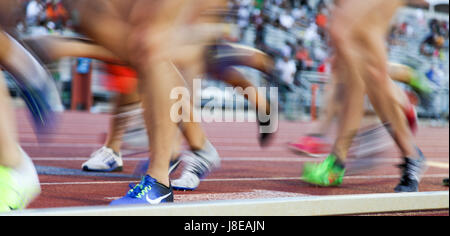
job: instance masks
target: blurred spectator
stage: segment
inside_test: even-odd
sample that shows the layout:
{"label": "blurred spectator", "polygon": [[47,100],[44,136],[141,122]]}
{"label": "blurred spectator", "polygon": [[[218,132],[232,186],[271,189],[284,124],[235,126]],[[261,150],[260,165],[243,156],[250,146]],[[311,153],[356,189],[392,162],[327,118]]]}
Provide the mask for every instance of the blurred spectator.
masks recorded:
{"label": "blurred spectator", "polygon": [[45,9],[47,21],[52,22],[54,26],[52,28],[54,27],[54,29],[60,30],[64,28],[68,19],[68,14],[67,12],[60,1],[49,1],[46,5],[46,9]]}
{"label": "blurred spectator", "polygon": [[244,38],[245,34],[245,32],[250,23],[250,18],[251,14],[250,9],[250,1],[248,0],[241,0],[236,2],[237,4],[236,9],[237,7],[237,24],[240,30],[240,35],[241,40]]}
{"label": "blurred spectator", "polygon": [[430,33],[422,42],[420,46],[420,53],[425,56],[432,57],[439,57],[440,55],[440,51],[443,47],[445,43],[445,39],[441,32],[442,31],[440,25],[440,23],[436,20],[434,19],[430,21],[429,25]]}
{"label": "blurred spectator", "polygon": [[284,111],[286,111],[286,107],[288,96],[289,93],[293,92],[294,83],[295,79],[296,71],[297,70],[295,62],[288,56],[290,55],[284,55],[282,60],[278,60],[275,66],[276,71],[279,76],[278,84],[277,87],[279,88],[280,100],[280,109]]}
{"label": "blurred spectator", "polygon": [[310,54],[308,50],[304,45],[302,41],[299,41],[295,57],[297,61],[297,68],[298,72],[299,72],[303,70],[312,70],[313,65],[314,63],[312,59],[310,58]]}
{"label": "blurred spectator", "polygon": [[313,42],[321,40],[320,36],[318,33],[318,28],[316,24],[314,23],[312,23],[307,29],[304,34],[304,38],[305,46],[308,46],[312,44]]}
{"label": "blurred spectator", "polygon": [[42,0],[31,0],[26,7],[26,28],[29,26],[35,26],[39,24],[41,20],[42,20],[46,17],[43,15],[44,9],[44,4]]}
{"label": "blurred spectator", "polygon": [[265,25],[267,24],[267,21],[261,10],[257,10],[257,12],[254,17],[253,21],[255,28],[255,39],[254,43],[256,48],[260,49],[264,48],[266,33],[266,29]]}
{"label": "blurred spectator", "polygon": [[296,64],[294,60],[292,60],[290,56],[285,54],[284,56],[283,54],[283,59],[278,61],[276,64],[276,69],[279,73],[281,81],[287,86],[289,86],[289,87],[293,85],[297,68]]}
{"label": "blurred spectator", "polygon": [[326,5],[322,0],[318,3],[317,8],[317,12],[315,20],[316,23],[319,28],[324,29],[327,27],[328,21],[328,15],[329,13]]}
{"label": "blurred spectator", "polygon": [[255,5],[255,8],[261,11],[263,10],[264,6],[265,0],[255,0],[254,7]]}
{"label": "blurred spectator", "polygon": [[285,41],[285,43],[281,49],[280,48],[281,54],[283,57],[287,57],[291,58],[292,57],[294,53],[295,47],[291,42],[287,41]]}
{"label": "blurred spectator", "polygon": [[289,8],[289,10],[284,10],[281,14],[279,18],[280,25],[283,29],[287,31],[288,30],[292,28],[295,22],[295,20],[293,16],[292,17],[292,12]]}

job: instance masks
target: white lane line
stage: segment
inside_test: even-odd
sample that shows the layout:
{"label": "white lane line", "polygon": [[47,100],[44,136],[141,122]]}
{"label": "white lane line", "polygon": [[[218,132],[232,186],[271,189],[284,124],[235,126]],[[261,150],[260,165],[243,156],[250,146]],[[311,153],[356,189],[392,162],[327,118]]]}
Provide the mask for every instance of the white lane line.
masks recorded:
{"label": "white lane line", "polygon": [[[279,162],[277,163],[285,162],[289,162],[298,163],[319,161],[324,158],[317,158],[287,157],[224,157],[220,159],[225,162]],[[50,161],[61,162],[74,161],[78,162],[90,159],[86,157],[34,157],[31,159],[36,162],[39,161]],[[433,161],[429,160],[427,162],[428,166],[441,169],[449,169],[449,163],[445,162],[437,161],[438,160],[447,160],[448,162],[448,157],[434,157]],[[392,158],[376,158],[375,163],[397,163],[401,160],[397,158]],[[137,162],[142,161],[148,159],[145,157],[126,157],[122,159],[126,162]]]}
{"label": "white lane line", "polygon": [[[324,159],[324,157],[319,158],[311,157],[261,157],[256,156],[252,157],[222,157],[221,160],[226,161],[259,161],[264,162],[262,161],[273,162],[292,162],[315,161],[319,161]],[[31,157],[33,161],[84,161],[90,159],[87,157]],[[390,161],[401,162],[400,158],[392,157],[391,158],[373,157],[378,161],[383,162]],[[123,160],[126,161],[139,161],[146,160],[148,157],[124,157]],[[434,157],[428,159],[444,159],[448,160],[448,157]],[[431,163],[437,166],[439,162],[433,161],[427,161],[427,163]],[[448,163],[442,162],[441,163],[449,165]]]}
{"label": "white lane line", "polygon": [[[248,143],[246,144],[255,144],[253,145],[245,146],[225,145],[215,145],[216,149],[220,151],[270,151],[289,151],[287,144],[283,143],[279,143],[278,145],[274,145],[263,150],[256,142]],[[19,144],[23,147],[34,147],[47,148],[45,147],[52,148],[100,148],[103,144],[93,143],[48,143],[26,142],[22,142]],[[434,153],[438,152],[442,152],[449,153],[449,147],[428,147],[427,148],[425,144],[422,149],[424,151],[434,152]],[[244,143],[238,142],[242,145]],[[232,144],[237,142],[233,142]]]}
{"label": "white lane line", "polygon": [[433,167],[443,169],[449,169],[449,163],[440,162],[432,161],[427,161],[427,165],[430,167]]}
{"label": "white lane line", "polygon": [[[282,181],[299,180],[303,179],[300,177],[269,177],[265,178],[231,178],[209,179],[205,179],[201,182],[224,182],[247,181]],[[138,183],[140,181],[88,181],[84,182],[44,182],[40,184],[43,186],[68,185],[82,185],[115,184],[123,184],[127,183],[134,182]],[[348,176],[343,178],[346,179],[360,180],[368,179],[397,179],[401,176],[397,175],[381,175],[379,176]],[[423,178],[443,178],[448,177],[448,174],[430,174],[428,175],[424,175]]]}

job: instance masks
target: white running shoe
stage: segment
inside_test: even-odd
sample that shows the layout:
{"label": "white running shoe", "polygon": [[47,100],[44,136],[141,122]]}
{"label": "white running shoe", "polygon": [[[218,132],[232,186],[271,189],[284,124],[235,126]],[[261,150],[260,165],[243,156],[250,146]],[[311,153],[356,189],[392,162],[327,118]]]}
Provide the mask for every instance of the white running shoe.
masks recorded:
{"label": "white running shoe", "polygon": [[188,190],[192,191],[196,189],[200,184],[200,180],[208,175],[215,170],[220,168],[221,162],[220,156],[212,144],[208,140],[202,150],[194,151],[187,151],[182,155],[181,160],[185,163],[185,167],[182,173],[180,178],[172,181],[172,185],[173,189],[178,190]]}
{"label": "white running shoe", "polygon": [[82,169],[85,171],[102,172],[106,172],[123,171],[123,162],[121,154],[117,155],[111,148],[103,147],[91,154],[91,158],[89,160],[82,164]]}

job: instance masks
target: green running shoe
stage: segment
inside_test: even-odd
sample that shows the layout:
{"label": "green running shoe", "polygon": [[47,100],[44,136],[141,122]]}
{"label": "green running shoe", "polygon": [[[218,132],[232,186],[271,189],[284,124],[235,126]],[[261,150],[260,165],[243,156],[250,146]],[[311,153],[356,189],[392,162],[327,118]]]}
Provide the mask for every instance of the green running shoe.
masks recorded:
{"label": "green running shoe", "polygon": [[418,72],[414,72],[415,76],[412,77],[410,83],[411,88],[415,91],[419,98],[420,102],[420,104],[424,107],[430,107],[432,104],[434,96],[433,95],[433,88],[426,77],[422,75],[421,77]]}
{"label": "green running shoe", "polygon": [[33,200],[39,195],[41,190],[39,181],[37,173],[31,160],[26,153],[21,150],[23,159],[22,164],[18,167],[14,169],[8,168],[9,167],[0,166],[0,213],[4,212],[8,212],[14,210],[19,210],[23,209]]}
{"label": "green running shoe", "polygon": [[0,166],[0,212],[7,212],[12,210],[21,209],[25,204],[22,199],[21,194],[22,190],[18,187],[16,182],[15,182],[12,174],[13,170],[2,166]]}
{"label": "green running shoe", "polygon": [[304,166],[303,175],[303,179],[305,182],[320,186],[326,187],[335,186],[340,186],[343,182],[343,178],[345,173],[345,169],[335,165],[337,159],[335,155],[331,154],[322,162],[317,164],[313,163],[306,163]]}
{"label": "green running shoe", "polygon": [[410,85],[417,93],[424,94],[429,94],[433,92],[433,89],[432,89],[430,84],[425,76],[419,74],[419,72],[413,71],[414,76],[411,77]]}

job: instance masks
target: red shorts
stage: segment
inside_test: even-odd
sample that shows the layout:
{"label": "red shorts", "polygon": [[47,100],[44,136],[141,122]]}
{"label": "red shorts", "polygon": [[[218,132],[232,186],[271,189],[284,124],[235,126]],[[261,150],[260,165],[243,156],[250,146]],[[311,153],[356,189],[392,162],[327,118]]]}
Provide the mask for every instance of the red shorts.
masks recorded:
{"label": "red shorts", "polygon": [[130,93],[135,91],[137,87],[137,75],[136,71],[131,68],[127,66],[120,65],[114,64],[106,64],[106,71],[107,75],[105,81],[105,85],[108,90],[125,94]]}

